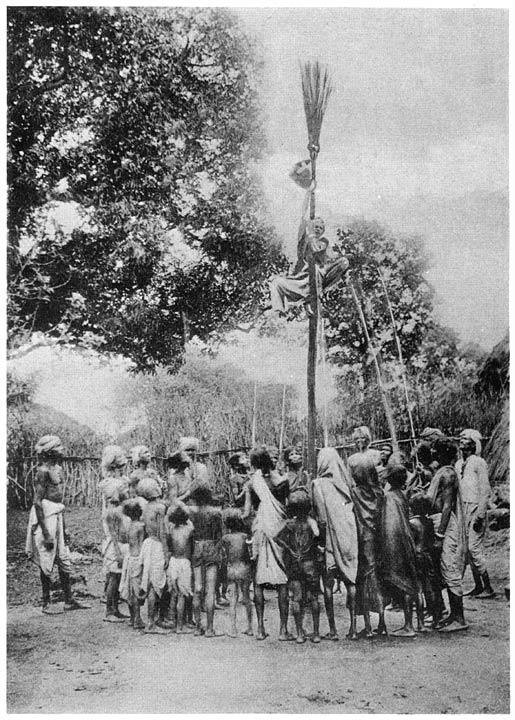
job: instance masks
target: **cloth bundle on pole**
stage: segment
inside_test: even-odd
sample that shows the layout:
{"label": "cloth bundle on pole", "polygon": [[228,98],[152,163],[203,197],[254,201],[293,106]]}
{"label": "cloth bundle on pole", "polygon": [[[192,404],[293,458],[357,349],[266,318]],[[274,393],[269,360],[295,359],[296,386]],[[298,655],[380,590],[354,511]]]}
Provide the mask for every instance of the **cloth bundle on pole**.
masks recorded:
{"label": "cloth bundle on pole", "polygon": [[[308,134],[308,150],[310,154],[311,166],[311,178],[312,186],[310,202],[310,219],[315,217],[316,164],[319,148],[320,132],[328,101],[332,91],[332,87],[327,69],[317,62],[308,62],[301,66],[301,75],[303,98]],[[307,379],[308,405],[308,429],[307,434],[308,466],[312,476],[316,476],[316,366],[319,311],[317,274],[313,253],[308,253],[310,302],[312,313],[309,320]]]}

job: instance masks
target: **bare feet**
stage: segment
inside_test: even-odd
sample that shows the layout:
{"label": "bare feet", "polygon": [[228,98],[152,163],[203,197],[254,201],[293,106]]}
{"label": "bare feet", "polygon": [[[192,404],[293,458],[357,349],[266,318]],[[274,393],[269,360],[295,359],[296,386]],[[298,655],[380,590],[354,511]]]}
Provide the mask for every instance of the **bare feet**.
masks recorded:
{"label": "bare feet", "polygon": [[456,620],[448,624],[443,627],[439,628],[439,632],[445,633],[449,633],[468,630],[469,626],[465,623],[462,623]]}
{"label": "bare feet", "polygon": [[140,619],[141,620],[135,620],[133,626],[135,630],[145,629],[145,625],[144,622]]}
{"label": "bare feet", "polygon": [[339,637],[337,633],[335,632],[328,632],[323,638],[331,641],[339,641]]}
{"label": "bare feet", "polygon": [[117,623],[122,623],[124,622],[123,618],[117,617],[119,616],[112,614],[108,614],[110,615],[106,615],[103,619],[104,622]]}
{"label": "bare feet", "polygon": [[400,628],[391,632],[392,637],[397,637],[412,638],[416,637],[416,633],[415,632],[412,628],[408,628],[404,626]]}
{"label": "bare feet", "polygon": [[149,634],[154,634],[167,635],[169,634],[169,630],[160,627],[156,625],[154,625],[149,627],[149,626],[145,627],[144,632],[144,633]]}
{"label": "bare feet", "polygon": [[306,638],[304,632],[302,632],[298,634],[296,638],[296,643],[298,644],[302,644],[306,642]]}
{"label": "bare feet", "polygon": [[59,605],[45,604],[47,605],[43,605],[42,609],[42,613],[48,615],[55,615],[62,614],[64,611],[63,607]]}
{"label": "bare feet", "polygon": [[204,637],[207,638],[215,637],[215,634],[214,629],[210,628],[212,629],[207,629],[205,632]]}
{"label": "bare feet", "polygon": [[197,637],[204,635],[205,631],[203,627],[201,626],[197,627],[196,627],[194,631],[194,636]]}
{"label": "bare feet", "polygon": [[261,640],[265,640],[268,636],[268,635],[266,632],[262,631],[258,631],[258,632],[256,635],[256,640],[261,641]]}
{"label": "bare feet", "polygon": [[387,629],[385,625],[381,625],[383,626],[378,626],[373,632],[373,636],[387,636],[388,634]]}
{"label": "bare feet", "polygon": [[430,628],[423,625],[419,626],[418,625],[416,632],[419,633],[428,633],[430,632]]}
{"label": "bare feet", "polygon": [[185,627],[187,628],[182,627],[184,628],[177,628],[176,633],[179,634],[190,634],[194,631],[193,630],[192,628]]}
{"label": "bare feet", "polygon": [[175,625],[165,620],[158,620],[156,623],[157,626],[163,629],[170,630],[175,629]]}
{"label": "bare feet", "polygon": [[243,631],[243,634],[250,636],[253,636],[253,633],[252,628],[248,628],[247,630]]}
{"label": "bare feet", "polygon": [[281,641],[292,641],[295,639],[293,635],[288,632],[284,632],[279,635],[278,640]]}
{"label": "bare feet", "polygon": [[311,642],[317,644],[321,642],[321,638],[319,634],[313,634],[311,638]]}
{"label": "bare feet", "polygon": [[[71,603],[64,603],[64,611],[80,610],[91,609],[91,605],[84,603],[80,602],[74,598]],[[126,617],[128,616],[123,616]]]}
{"label": "bare feet", "polygon": [[359,636],[357,632],[355,631],[349,631],[346,636],[347,638],[348,639],[354,641],[359,640]]}

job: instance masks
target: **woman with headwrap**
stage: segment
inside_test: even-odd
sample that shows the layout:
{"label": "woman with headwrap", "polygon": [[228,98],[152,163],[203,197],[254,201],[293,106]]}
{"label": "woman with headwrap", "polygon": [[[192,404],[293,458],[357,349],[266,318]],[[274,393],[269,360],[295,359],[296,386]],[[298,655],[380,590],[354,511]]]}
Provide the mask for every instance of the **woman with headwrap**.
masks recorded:
{"label": "woman with headwrap", "polygon": [[39,566],[43,600],[43,614],[57,614],[62,612],[61,608],[51,604],[50,589],[51,575],[56,562],[64,597],[64,610],[87,609],[91,606],[80,603],[72,597],[70,576],[72,569],[71,560],[65,532],[63,495],[64,490],[61,464],[64,452],[61,440],[58,436],[46,435],[39,440],[35,448],[38,459],[38,466],[33,504],[30,514],[26,542],[26,552],[32,561]]}
{"label": "woman with headwrap", "polygon": [[329,627],[328,639],[337,640],[338,636],[335,625],[333,599],[334,579],[342,579],[347,589],[347,604],[350,614],[350,628],[347,637],[352,640],[357,639],[356,624],[356,580],[358,561],[358,549],[356,524],[350,487],[351,481],[349,474],[336,450],[332,448],[323,448],[318,455],[317,476],[312,485],[312,497],[313,507],[319,524],[321,539],[321,545],[325,545],[323,577],[324,589],[324,598]]}
{"label": "woman with headwrap", "polygon": [[244,516],[249,515],[251,504],[255,510],[255,516],[252,527],[252,559],[255,563],[254,582],[254,598],[258,626],[256,639],[264,640],[267,636],[264,626],[264,585],[272,585],[277,587],[280,619],[280,629],[279,640],[290,640],[294,638],[287,631],[288,613],[288,579],[285,567],[282,548],[276,541],[276,537],[285,526],[286,517],[284,507],[274,494],[282,492],[283,483],[278,481],[274,474],[274,464],[273,452],[265,446],[252,449],[250,456],[250,461],[253,472],[246,486],[247,495]]}
{"label": "woman with headwrap", "polygon": [[[354,430],[353,437],[358,451],[348,458],[348,464],[353,482],[351,493],[354,504],[354,512],[356,520],[358,543],[358,567],[356,581],[357,598],[356,607],[357,614],[363,614],[365,625],[365,635],[370,638],[377,634],[387,634],[384,618],[384,605],[377,576],[376,558],[377,552],[377,533],[379,517],[384,494],[378,479],[376,454],[369,449],[371,435],[366,425]],[[377,630],[373,633],[370,620],[370,612],[379,612],[379,622]]]}
{"label": "woman with headwrap", "polygon": [[460,435],[460,445],[461,457],[456,464],[456,471],[458,475],[467,537],[467,561],[470,565],[474,577],[475,585],[469,595],[482,599],[494,598],[495,593],[491,585],[484,555],[484,542],[487,524],[487,513],[491,492],[491,488],[488,476],[488,468],[485,461],[481,456],[481,434],[475,429],[464,429]]}

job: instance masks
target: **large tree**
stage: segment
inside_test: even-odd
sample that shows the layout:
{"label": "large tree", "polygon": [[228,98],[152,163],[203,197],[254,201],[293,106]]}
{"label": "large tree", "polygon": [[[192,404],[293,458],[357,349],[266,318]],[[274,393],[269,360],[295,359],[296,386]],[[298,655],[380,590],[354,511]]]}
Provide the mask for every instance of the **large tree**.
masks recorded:
{"label": "large tree", "polygon": [[[252,165],[264,146],[256,97],[258,66],[253,48],[230,12],[218,9],[118,9],[72,7],[29,7],[8,9],[8,135],[10,340],[15,345],[36,331],[72,342],[89,341],[108,351],[121,352],[145,370],[160,363],[173,364],[189,334],[206,335],[245,314],[264,292],[264,278],[285,263],[272,230],[261,218],[261,196]],[[48,232],[47,211],[58,200],[83,220],[71,234]]]}

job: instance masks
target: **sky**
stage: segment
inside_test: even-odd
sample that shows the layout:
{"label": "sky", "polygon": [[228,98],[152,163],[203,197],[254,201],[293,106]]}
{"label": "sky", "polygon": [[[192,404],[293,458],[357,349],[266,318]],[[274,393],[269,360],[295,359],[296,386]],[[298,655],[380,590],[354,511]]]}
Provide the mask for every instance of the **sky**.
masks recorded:
{"label": "sky", "polygon": [[262,100],[270,153],[260,166],[270,212],[288,253],[293,254],[303,192],[286,177],[293,164],[306,156],[307,138],[300,85],[299,62],[317,59],[328,66],[334,88],[323,124],[318,165],[317,209],[334,233],[336,226],[355,216],[377,221],[394,231],[422,236],[433,266],[426,276],[437,292],[437,318],[457,331],[464,342],[477,342],[488,350],[503,337],[508,324],[508,10],[471,9],[247,8],[236,11],[248,33],[260,43],[265,61]]}
{"label": "sky", "polygon": [[[508,11],[479,9],[434,10],[333,8],[234,8],[248,33],[262,45],[265,75],[260,96],[268,140],[268,154],[259,165],[270,212],[286,251],[293,257],[303,192],[287,177],[293,163],[305,157],[307,140],[298,62],[317,59],[328,65],[334,88],[323,124],[318,168],[317,212],[325,218],[331,235],[339,224],[357,216],[377,221],[392,230],[422,236],[433,264],[426,277],[437,292],[437,317],[456,330],[464,342],[477,342],[488,351],[506,333],[508,322]],[[37,373],[40,383],[37,401],[51,405],[98,430],[115,432],[122,425],[115,411],[118,385],[125,381],[126,367],[122,361],[109,367],[90,357],[44,349],[28,354],[16,367],[21,374]],[[292,335],[282,347],[265,347],[254,337],[245,336],[226,350],[232,361],[248,369],[252,378],[268,380],[271,366],[284,382],[305,387],[305,346],[295,339],[296,328],[291,328]]]}

